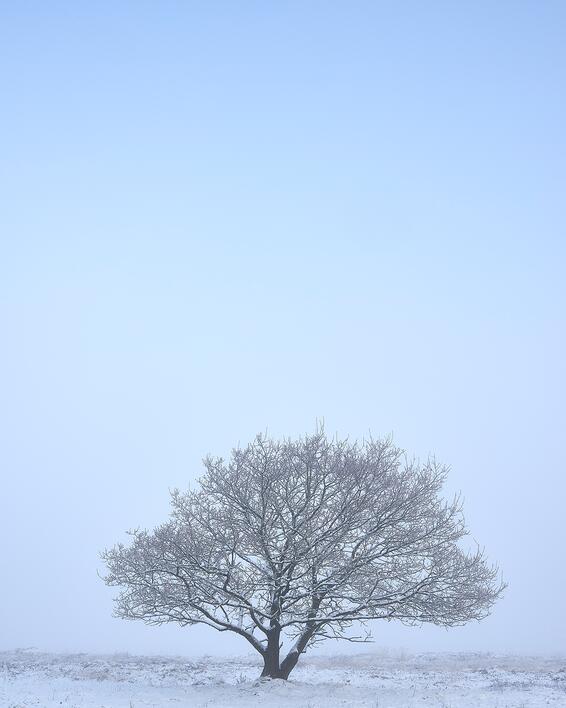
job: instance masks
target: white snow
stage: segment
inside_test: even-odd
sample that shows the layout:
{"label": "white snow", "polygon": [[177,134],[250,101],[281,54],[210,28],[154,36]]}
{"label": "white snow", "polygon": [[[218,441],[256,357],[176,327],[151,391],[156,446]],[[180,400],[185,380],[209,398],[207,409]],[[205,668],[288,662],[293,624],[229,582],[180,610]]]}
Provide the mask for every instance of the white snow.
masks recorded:
{"label": "white snow", "polygon": [[375,708],[536,708],[544,706],[566,707],[566,657],[529,657],[472,653],[411,655],[379,652],[345,656],[304,657],[288,681],[258,681],[259,665],[254,657],[224,659],[205,657],[196,660],[178,657],[144,657],[127,655],[51,654],[21,650],[0,653],[0,706],[7,708],[53,708],[58,705],[67,708],[160,708],[164,706],[224,708],[295,706],[302,708],[360,707]]}

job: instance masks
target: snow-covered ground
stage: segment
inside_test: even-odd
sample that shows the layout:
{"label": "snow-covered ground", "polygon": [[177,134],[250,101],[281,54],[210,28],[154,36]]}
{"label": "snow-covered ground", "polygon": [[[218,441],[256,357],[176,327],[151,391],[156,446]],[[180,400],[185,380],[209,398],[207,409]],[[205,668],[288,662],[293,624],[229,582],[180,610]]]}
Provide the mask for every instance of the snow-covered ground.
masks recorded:
{"label": "snow-covered ground", "polygon": [[529,708],[545,706],[566,707],[566,657],[526,657],[485,654],[422,654],[368,653],[359,655],[306,657],[293,673],[290,681],[257,681],[259,666],[253,657],[226,659],[204,657],[198,660],[176,657],[143,657],[126,655],[52,654],[26,651],[0,652],[0,706],[8,708],[41,707],[136,708],[187,707],[242,708],[288,706],[303,708],[364,706],[374,708]]}

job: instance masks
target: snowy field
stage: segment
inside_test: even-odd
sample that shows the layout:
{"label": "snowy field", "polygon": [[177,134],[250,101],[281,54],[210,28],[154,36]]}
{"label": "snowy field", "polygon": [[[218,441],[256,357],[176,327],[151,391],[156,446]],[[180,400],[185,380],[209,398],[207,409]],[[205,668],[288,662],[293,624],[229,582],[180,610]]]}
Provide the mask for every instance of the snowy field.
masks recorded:
{"label": "snowy field", "polygon": [[198,659],[120,655],[105,656],[85,654],[48,654],[25,650],[0,653],[0,706],[8,708],[41,707],[136,708],[169,706],[223,708],[293,706],[303,708],[364,706],[374,708],[482,708],[521,708],[547,706],[566,707],[566,657],[525,657],[484,654],[417,654],[369,653],[356,656],[306,657],[293,673],[290,681],[257,681],[259,667],[254,658],[215,659],[205,657]]}

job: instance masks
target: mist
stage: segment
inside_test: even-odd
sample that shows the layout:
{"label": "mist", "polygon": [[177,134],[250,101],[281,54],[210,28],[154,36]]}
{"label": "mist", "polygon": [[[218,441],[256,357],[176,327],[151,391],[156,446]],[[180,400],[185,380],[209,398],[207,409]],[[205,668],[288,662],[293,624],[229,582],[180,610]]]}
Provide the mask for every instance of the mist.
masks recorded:
{"label": "mist", "polygon": [[[220,655],[247,652],[245,642],[207,628],[151,627],[112,618],[113,590],[104,586],[99,552],[126,538],[128,528],[154,528],[169,515],[169,490],[197,485],[205,454],[224,455],[266,429],[274,438],[310,433],[322,419],[328,433],[355,438],[388,436],[418,459],[433,455],[451,467],[445,494],[461,491],[472,537],[498,565],[508,588],[486,621],[450,630],[375,622],[373,639],[380,648],[546,652],[564,651],[566,624],[563,514],[565,493],[565,189],[564,7],[560,3],[396,7],[363,2],[352,5],[287,3],[281,6],[247,3],[215,10],[209,4],[19,5],[0,9],[2,112],[0,239],[0,469],[2,474],[0,648]],[[357,646],[330,644],[324,651],[361,651]]]}

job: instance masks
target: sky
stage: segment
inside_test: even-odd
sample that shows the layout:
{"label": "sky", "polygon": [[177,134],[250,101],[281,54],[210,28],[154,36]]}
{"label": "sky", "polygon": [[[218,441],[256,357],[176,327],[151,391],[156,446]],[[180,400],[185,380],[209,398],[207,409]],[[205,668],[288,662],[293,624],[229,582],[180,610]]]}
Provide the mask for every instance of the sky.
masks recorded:
{"label": "sky", "polygon": [[[127,528],[152,528],[168,518],[170,489],[196,484],[205,454],[223,455],[266,429],[275,437],[310,433],[323,418],[328,433],[355,438],[386,435],[421,460],[432,454],[451,467],[446,494],[461,491],[470,533],[499,566],[509,589],[486,621],[453,630],[374,625],[377,649],[549,652],[566,651],[565,470],[566,42],[566,5],[561,2],[247,2],[23,2],[0,4],[0,558],[0,648],[198,654],[246,653],[245,641],[204,628],[152,627],[112,618],[113,590],[102,583],[99,551],[124,539]],[[333,644],[331,651],[358,650]]]}

